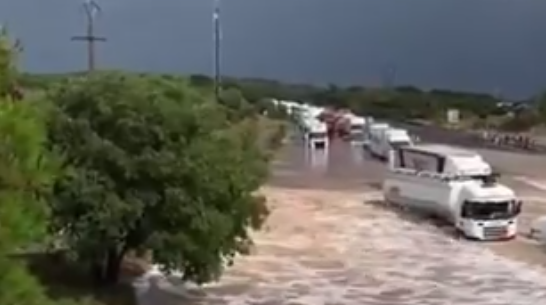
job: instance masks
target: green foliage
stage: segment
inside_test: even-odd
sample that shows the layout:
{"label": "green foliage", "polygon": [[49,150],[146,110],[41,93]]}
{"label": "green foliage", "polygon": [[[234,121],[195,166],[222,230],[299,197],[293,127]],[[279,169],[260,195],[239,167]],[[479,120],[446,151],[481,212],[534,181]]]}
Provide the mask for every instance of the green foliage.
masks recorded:
{"label": "green foliage", "polygon": [[33,244],[40,241],[44,236],[47,213],[47,206],[44,200],[47,196],[56,171],[55,158],[44,150],[47,139],[45,132],[45,125],[39,112],[41,109],[35,105],[24,102],[13,103],[3,99],[0,103],[0,167],[0,271],[0,304],[8,304],[42,305],[47,304],[46,299],[38,283],[28,272],[23,264],[11,256],[16,252],[21,251]]}
{"label": "green foliage", "polygon": [[222,91],[220,95],[220,103],[225,106],[230,120],[236,122],[254,116],[256,113],[256,108],[252,105],[246,101],[240,90],[233,88],[229,88]]}
{"label": "green foliage", "polygon": [[170,269],[181,269],[186,279],[201,283],[215,279],[236,254],[246,252],[251,243],[248,229],[259,228],[268,212],[263,201],[252,194],[263,182],[267,173],[266,157],[256,144],[258,135],[253,120],[242,120],[235,124],[230,120],[226,107],[217,105],[191,89],[161,78],[134,77],[117,73],[108,73],[69,81],[50,96],[57,106],[48,129],[51,142],[66,158],[66,171],[58,179],[52,204],[53,232],[63,231],[67,244],[77,259],[90,265],[99,281],[109,283],[117,280],[121,259],[129,249],[152,249],[155,260]]}
{"label": "green foliage", "polygon": [[528,131],[533,127],[540,123],[539,118],[535,113],[526,111],[521,113],[516,114],[511,118],[502,123],[499,127],[504,131],[513,132],[524,132]]}
{"label": "green foliage", "polygon": [[11,94],[15,81],[17,77],[17,62],[18,56],[21,50],[20,44],[17,42],[13,43],[9,34],[6,27],[2,26],[0,30],[0,96],[5,97]]}
{"label": "green foliage", "polygon": [[546,122],[546,92],[541,94],[536,98],[534,107],[535,106],[538,113],[540,117],[543,122]]}

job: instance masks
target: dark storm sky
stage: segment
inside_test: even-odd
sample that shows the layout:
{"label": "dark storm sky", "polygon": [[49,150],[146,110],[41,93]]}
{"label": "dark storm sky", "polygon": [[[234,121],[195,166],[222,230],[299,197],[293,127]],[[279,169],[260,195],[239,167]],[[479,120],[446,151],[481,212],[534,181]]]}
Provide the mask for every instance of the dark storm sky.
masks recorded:
{"label": "dark storm sky", "polygon": [[[514,96],[526,96],[546,87],[546,1],[542,0],[223,0],[223,17],[224,70],[226,74],[263,77],[302,82],[354,84],[380,84],[389,68],[396,67],[397,73],[396,82],[427,87],[445,87],[470,90],[497,91]],[[111,40],[100,48],[101,65],[105,67],[172,72],[210,72],[212,67],[211,0],[98,0],[104,11],[99,20],[100,32]],[[77,70],[85,67],[84,46],[70,42],[68,37],[82,32],[84,24],[83,12],[79,7],[81,0],[0,0],[0,19],[7,22],[12,32],[22,39],[26,49],[22,63],[27,70],[43,72]]]}

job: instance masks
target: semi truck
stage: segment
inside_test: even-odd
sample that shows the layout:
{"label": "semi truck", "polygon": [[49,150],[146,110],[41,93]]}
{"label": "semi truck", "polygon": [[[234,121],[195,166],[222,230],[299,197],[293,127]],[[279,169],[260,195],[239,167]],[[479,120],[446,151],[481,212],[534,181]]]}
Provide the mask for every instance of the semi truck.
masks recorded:
{"label": "semi truck", "polygon": [[345,139],[349,139],[351,134],[350,125],[347,115],[350,112],[347,110],[339,109],[325,108],[317,117],[319,120],[326,124],[328,133],[328,135],[331,139],[338,138]]}
{"label": "semi truck", "polygon": [[412,145],[413,141],[406,129],[403,129],[387,127],[385,129],[384,125],[383,128],[377,128],[371,131],[369,145],[369,150],[372,156],[376,157],[383,160],[387,159],[390,150],[398,148],[398,147]]}
{"label": "semi truck", "polygon": [[522,203],[513,190],[498,182],[498,175],[494,173],[491,166],[478,154],[474,152],[444,145],[428,145],[404,146],[390,152],[388,160],[388,172],[383,184],[383,195],[386,202],[399,206],[421,211],[441,219],[454,226],[459,233],[467,238],[479,240],[503,240],[515,238],[517,231],[517,218],[521,211]]}
{"label": "semi truck", "polygon": [[308,146],[312,149],[327,149],[329,146],[328,127],[325,123],[313,118],[308,119],[304,120],[304,139]]}
{"label": "semi truck", "polygon": [[372,122],[371,122],[365,126],[364,139],[364,146],[370,149],[370,146],[373,139],[377,138],[378,135],[384,130],[390,128],[390,125],[386,123]]}
{"label": "semi truck", "polygon": [[346,116],[349,122],[350,128],[350,136],[353,143],[357,143],[360,144],[364,140],[364,136],[366,123],[367,123],[365,118],[360,116],[358,116],[352,113],[350,113]]}
{"label": "semi truck", "polygon": [[351,134],[356,135],[360,135],[364,133],[364,129],[366,124],[366,122],[365,118],[349,113],[347,116],[350,126],[350,130]]}

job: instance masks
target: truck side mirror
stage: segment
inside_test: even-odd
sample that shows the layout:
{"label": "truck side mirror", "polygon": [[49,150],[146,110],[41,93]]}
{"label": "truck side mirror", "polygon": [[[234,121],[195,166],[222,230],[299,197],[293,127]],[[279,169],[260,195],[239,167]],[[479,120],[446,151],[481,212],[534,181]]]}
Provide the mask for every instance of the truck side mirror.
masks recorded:
{"label": "truck side mirror", "polygon": [[515,203],[514,209],[515,215],[519,215],[520,214],[522,210],[522,206],[523,202],[521,200],[517,200]]}

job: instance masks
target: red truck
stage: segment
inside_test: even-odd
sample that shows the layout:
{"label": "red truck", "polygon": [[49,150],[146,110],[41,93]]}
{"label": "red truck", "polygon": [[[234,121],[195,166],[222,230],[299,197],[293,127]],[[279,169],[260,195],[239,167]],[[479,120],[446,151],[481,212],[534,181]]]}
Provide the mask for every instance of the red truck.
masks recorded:
{"label": "red truck", "polygon": [[331,139],[336,138],[340,138],[346,140],[350,138],[351,131],[350,127],[350,121],[347,116],[350,111],[343,109],[333,109],[331,108],[324,110],[317,118],[327,124],[328,128],[328,134]]}

